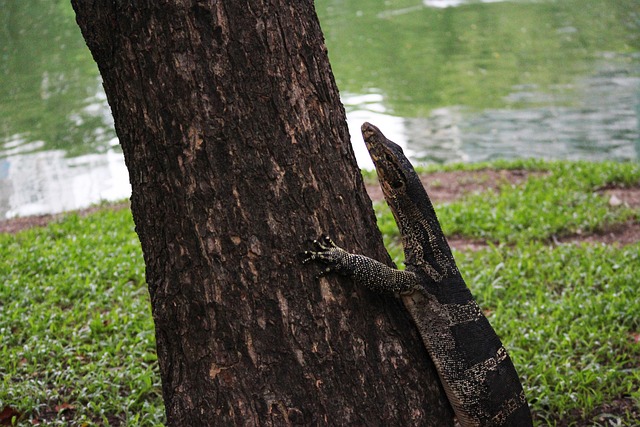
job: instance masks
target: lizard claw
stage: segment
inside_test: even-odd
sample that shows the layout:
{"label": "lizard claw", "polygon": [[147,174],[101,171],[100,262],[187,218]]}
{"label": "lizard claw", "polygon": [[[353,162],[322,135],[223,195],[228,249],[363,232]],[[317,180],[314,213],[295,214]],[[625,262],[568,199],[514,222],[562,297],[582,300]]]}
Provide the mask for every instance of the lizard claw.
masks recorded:
{"label": "lizard claw", "polygon": [[312,242],[315,244],[318,249],[323,250],[330,250],[329,249],[337,247],[336,245],[329,236],[323,234],[317,239]]}
{"label": "lizard claw", "polygon": [[327,266],[326,268],[322,270],[317,274],[316,273],[315,279],[317,280],[333,272],[334,271],[332,267],[331,266]]}
{"label": "lizard claw", "polygon": [[324,234],[316,239],[311,240],[310,238],[307,242],[312,244],[316,250],[306,250],[300,253],[299,254],[303,264],[306,264],[314,260],[318,259],[322,251],[326,250],[326,246],[322,243],[326,241],[332,241]]}
{"label": "lizard claw", "polygon": [[301,253],[302,259],[303,257],[302,263],[306,264],[311,261],[322,258],[321,255],[325,252],[333,248],[337,247],[335,243],[328,236],[323,234],[312,242],[316,249],[315,251],[305,251]]}
{"label": "lizard claw", "polygon": [[337,245],[333,242],[331,238],[324,234],[311,242],[315,246],[315,250],[304,251],[301,255],[303,264],[306,264],[312,261],[319,261],[327,266],[317,274],[316,280],[335,271],[335,261],[329,253],[333,249],[337,248]]}
{"label": "lizard claw", "polygon": [[318,239],[313,239],[312,243],[317,250],[308,250],[301,253],[302,258],[302,263],[305,264],[311,261],[321,258],[322,253],[330,248],[332,243],[333,243],[329,237],[325,235],[321,235]]}
{"label": "lizard claw", "polygon": [[316,254],[318,253],[311,251],[305,251],[299,254],[302,259],[302,263],[305,264],[306,264],[312,261],[316,258]]}

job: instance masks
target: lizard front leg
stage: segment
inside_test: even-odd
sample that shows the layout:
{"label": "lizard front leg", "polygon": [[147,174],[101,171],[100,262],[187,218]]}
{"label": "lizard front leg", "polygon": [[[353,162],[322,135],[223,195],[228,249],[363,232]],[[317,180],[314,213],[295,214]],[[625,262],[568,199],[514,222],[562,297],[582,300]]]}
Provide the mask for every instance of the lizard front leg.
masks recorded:
{"label": "lizard front leg", "polygon": [[319,276],[334,273],[349,277],[355,282],[377,292],[408,293],[418,288],[418,277],[411,272],[394,269],[378,261],[362,255],[352,254],[339,247],[327,236],[324,235],[313,241],[316,248],[314,251],[305,251],[303,263],[315,261],[326,266]]}

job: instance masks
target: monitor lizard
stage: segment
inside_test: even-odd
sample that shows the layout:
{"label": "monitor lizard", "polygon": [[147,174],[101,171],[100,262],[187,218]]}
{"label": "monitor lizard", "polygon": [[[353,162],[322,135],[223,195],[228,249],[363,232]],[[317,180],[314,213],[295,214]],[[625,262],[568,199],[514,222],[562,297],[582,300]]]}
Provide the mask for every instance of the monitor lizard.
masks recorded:
{"label": "monitor lizard", "polygon": [[376,169],[380,185],[400,231],[405,255],[406,270],[398,270],[365,256],[350,253],[339,247],[326,235],[314,240],[315,250],[304,252],[304,263],[314,261],[325,265],[320,275],[335,273],[350,277],[355,282],[377,292],[391,292],[399,294],[415,323],[426,348],[435,365],[448,399],[461,426],[506,426],[523,427],[532,426],[531,413],[517,372],[506,350],[467,286],[456,264],[431,202],[415,170],[399,146],[385,137],[378,128],[365,122],[361,129],[368,150]]}

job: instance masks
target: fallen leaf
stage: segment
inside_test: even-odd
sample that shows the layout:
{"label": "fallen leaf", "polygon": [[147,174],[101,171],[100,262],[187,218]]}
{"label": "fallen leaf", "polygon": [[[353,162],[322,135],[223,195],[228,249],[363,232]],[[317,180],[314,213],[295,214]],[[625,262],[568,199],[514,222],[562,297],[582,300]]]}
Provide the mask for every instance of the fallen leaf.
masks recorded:
{"label": "fallen leaf", "polygon": [[609,201],[609,205],[613,207],[616,207],[621,205],[622,204],[622,200],[621,200],[614,194],[610,197]]}
{"label": "fallen leaf", "polygon": [[2,425],[11,426],[13,418],[19,418],[21,415],[16,409],[9,406],[5,406],[0,412],[0,425]]}
{"label": "fallen leaf", "polygon": [[74,410],[75,408],[74,406],[70,404],[65,402],[60,405],[56,405],[54,409],[55,409],[56,412],[61,413],[68,410]]}

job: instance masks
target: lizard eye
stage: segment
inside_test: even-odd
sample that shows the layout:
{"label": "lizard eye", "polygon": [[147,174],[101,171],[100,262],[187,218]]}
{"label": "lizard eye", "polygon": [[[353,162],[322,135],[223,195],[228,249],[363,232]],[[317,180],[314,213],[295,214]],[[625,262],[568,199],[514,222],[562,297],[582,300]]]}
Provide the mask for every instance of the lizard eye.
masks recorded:
{"label": "lizard eye", "polygon": [[401,180],[393,180],[393,181],[391,184],[392,188],[396,189],[400,189],[400,188],[404,187],[404,182]]}
{"label": "lizard eye", "polygon": [[378,159],[376,166],[378,173],[387,186],[395,190],[401,189],[406,185],[402,170],[402,162],[392,153],[387,151],[383,151],[381,156]]}

